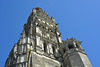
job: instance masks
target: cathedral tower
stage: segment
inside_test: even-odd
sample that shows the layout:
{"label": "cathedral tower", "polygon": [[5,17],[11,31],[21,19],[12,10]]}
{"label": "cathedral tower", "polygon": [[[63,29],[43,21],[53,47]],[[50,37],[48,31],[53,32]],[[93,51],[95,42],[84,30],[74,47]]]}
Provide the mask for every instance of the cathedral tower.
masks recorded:
{"label": "cathedral tower", "polygon": [[55,22],[54,18],[53,17],[49,18],[48,14],[40,8],[38,6],[37,8],[33,8],[32,12],[29,17],[27,22],[28,23],[24,25],[24,29],[18,42],[19,43],[16,43],[9,56],[8,61],[7,59],[5,67],[60,67],[60,63],[61,62],[57,61],[59,57],[59,53],[58,51],[60,42],[61,44],[62,42],[61,36],[60,34],[56,23]]}
{"label": "cathedral tower", "polygon": [[[62,41],[61,34],[62,33],[60,33],[54,18],[53,17],[49,18],[48,14],[40,8],[38,6],[37,8],[33,8],[33,9],[28,19],[27,24],[24,25],[24,28],[21,34],[21,36],[17,43],[14,46],[11,51],[7,60],[6,59],[5,67],[91,67],[91,65],[85,53],[84,54],[84,50],[81,47],[80,42],[75,39],[70,39],[66,41]],[[78,62],[75,62],[76,61]]]}

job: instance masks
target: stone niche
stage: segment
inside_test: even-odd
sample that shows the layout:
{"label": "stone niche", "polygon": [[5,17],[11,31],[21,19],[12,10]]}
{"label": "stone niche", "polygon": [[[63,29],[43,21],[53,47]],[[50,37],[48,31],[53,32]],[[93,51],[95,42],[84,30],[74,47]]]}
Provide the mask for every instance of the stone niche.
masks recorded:
{"label": "stone niche", "polygon": [[31,51],[32,57],[32,67],[60,67],[60,63],[57,61],[53,59],[51,59],[45,56],[37,54],[38,53],[32,52]]}

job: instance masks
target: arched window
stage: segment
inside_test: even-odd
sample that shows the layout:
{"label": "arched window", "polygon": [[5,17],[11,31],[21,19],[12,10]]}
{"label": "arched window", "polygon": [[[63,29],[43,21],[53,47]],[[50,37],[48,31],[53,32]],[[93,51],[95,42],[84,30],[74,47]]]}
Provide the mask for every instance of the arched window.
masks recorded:
{"label": "arched window", "polygon": [[68,48],[70,49],[74,48],[74,45],[70,44],[68,44]]}

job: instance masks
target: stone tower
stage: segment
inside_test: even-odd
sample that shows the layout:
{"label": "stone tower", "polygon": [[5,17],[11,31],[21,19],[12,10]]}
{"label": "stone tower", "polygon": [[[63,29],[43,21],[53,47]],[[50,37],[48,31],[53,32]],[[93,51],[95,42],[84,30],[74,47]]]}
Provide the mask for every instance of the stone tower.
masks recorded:
{"label": "stone tower", "polygon": [[[80,42],[75,39],[71,39],[66,41],[62,41],[61,37],[61,33],[59,33],[59,30],[56,23],[54,18],[53,17],[49,18],[48,14],[40,8],[38,6],[37,8],[33,8],[33,9],[28,19],[27,24],[24,25],[24,28],[22,34],[21,32],[21,36],[17,43],[16,43],[11,51],[7,60],[6,59],[5,67],[87,67],[85,66],[89,67],[92,67],[86,55],[80,45]],[[74,56],[71,56],[72,55]],[[75,62],[76,61],[78,62]]]}
{"label": "stone tower", "polygon": [[81,46],[81,42],[80,42],[75,39],[71,38],[72,39],[67,39],[67,41],[65,41],[65,43],[63,47],[63,55],[64,63],[66,67],[92,67],[90,62],[87,57],[87,55],[84,51]]}

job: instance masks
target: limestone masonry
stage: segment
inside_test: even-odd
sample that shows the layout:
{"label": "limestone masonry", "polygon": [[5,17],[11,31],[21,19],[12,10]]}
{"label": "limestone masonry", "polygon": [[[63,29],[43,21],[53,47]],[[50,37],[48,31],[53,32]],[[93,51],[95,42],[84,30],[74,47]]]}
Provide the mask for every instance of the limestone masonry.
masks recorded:
{"label": "limestone masonry", "polygon": [[92,67],[92,66],[86,54],[82,48],[81,46],[81,42],[80,42],[73,38],[69,39],[65,40],[67,41],[62,41],[61,37],[61,33],[60,33],[56,23],[53,17],[49,18],[48,14],[40,8],[38,6],[37,8],[33,8],[33,9],[28,19],[27,24],[24,25],[24,28],[20,38],[16,44],[15,44],[10,53],[9,56],[6,61],[5,66],[6,67]]}

